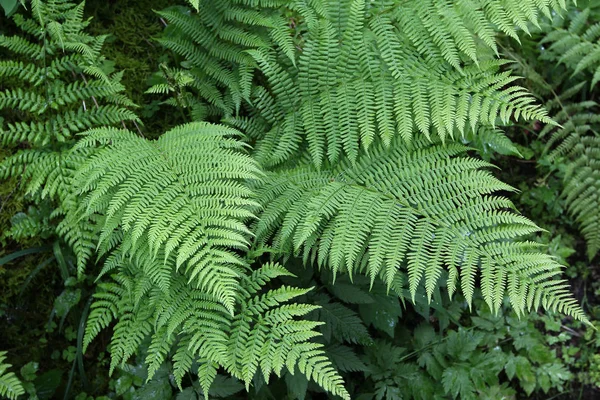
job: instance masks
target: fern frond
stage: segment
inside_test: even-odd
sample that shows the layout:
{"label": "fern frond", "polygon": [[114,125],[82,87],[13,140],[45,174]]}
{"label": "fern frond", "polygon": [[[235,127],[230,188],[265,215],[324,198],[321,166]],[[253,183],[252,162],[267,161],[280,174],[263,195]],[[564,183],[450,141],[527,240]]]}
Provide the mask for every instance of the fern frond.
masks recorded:
{"label": "fern frond", "polygon": [[[123,73],[107,75],[100,71],[99,64],[103,61],[99,53],[105,38],[89,36],[82,31],[88,23],[83,16],[83,3],[77,5],[65,0],[57,0],[50,2],[36,2],[32,5],[33,19],[15,15],[15,22],[40,43],[32,43],[21,37],[10,38],[0,37],[0,43],[14,54],[14,59],[0,62],[0,80],[8,79],[0,94],[0,113],[7,118],[0,118],[0,142],[10,147],[26,142],[33,148],[17,152],[0,163],[0,176],[5,178],[24,171],[23,182],[28,185],[28,192],[51,198],[59,202],[65,200],[71,188],[70,179],[76,163],[82,160],[83,156],[71,157],[67,150],[73,143],[73,136],[83,130],[102,125],[110,125],[139,120],[127,107],[135,106],[120,93],[125,90],[120,81]],[[90,49],[75,49],[68,46],[71,41]],[[86,71],[92,72],[92,76],[86,76]]]}
{"label": "fern frond", "polygon": [[[562,195],[566,201],[569,213],[574,216],[587,243],[587,252],[589,259],[593,259],[600,249],[600,139],[597,135],[597,128],[600,123],[600,116],[595,113],[597,104],[591,101],[576,103],[567,103],[556,113],[555,120],[562,125],[558,128],[547,126],[542,130],[541,135],[551,134],[546,147],[550,161],[566,158],[567,164]],[[577,85],[576,89],[580,89],[582,85]]]}
{"label": "fern frond", "polygon": [[95,336],[113,320],[118,319],[113,337],[111,369],[123,364],[136,350],[143,339],[151,336],[150,347],[146,359],[149,369],[149,380],[158,366],[172,351],[176,381],[179,386],[184,374],[190,370],[193,363],[199,361],[198,378],[206,396],[216,375],[217,368],[222,367],[235,377],[245,381],[247,388],[259,369],[267,381],[272,372],[281,377],[284,366],[291,372],[296,368],[333,394],[349,399],[341,378],[327,358],[321,344],[309,341],[320,334],[313,329],[322,323],[297,319],[319,307],[294,303],[285,304],[308,290],[284,287],[264,292],[263,286],[269,279],[291,274],[276,264],[267,264],[241,279],[236,298],[236,312],[233,316],[218,298],[187,283],[187,279],[181,274],[175,275],[169,289],[164,291],[152,286],[142,294],[137,308],[131,300],[140,282],[145,280],[145,273],[137,263],[124,260],[113,277],[117,283],[101,284],[90,313],[84,341],[85,348]]}
{"label": "fern frond", "polygon": [[18,378],[14,372],[6,372],[12,365],[5,362],[7,351],[0,351],[0,396],[5,397],[12,400],[16,400],[21,395],[25,394],[25,390],[21,382]]}
{"label": "fern frond", "polygon": [[497,191],[513,191],[482,168],[490,166],[486,162],[462,156],[467,148],[455,142],[443,145],[416,140],[410,148],[397,139],[388,150],[381,146],[354,165],[350,162],[319,171],[307,166],[279,170],[268,174],[264,185],[258,189],[259,198],[265,209],[255,227],[258,243],[263,244],[272,238],[273,246],[284,251],[303,252],[305,259],[312,255],[320,265],[326,264],[336,274],[341,272],[356,273],[363,262],[367,265],[367,274],[373,281],[383,270],[389,288],[398,269],[408,271],[409,289],[414,301],[418,286],[424,284],[429,300],[444,268],[450,271],[450,288],[455,285],[459,270],[462,291],[470,305],[472,299],[477,273],[481,273],[481,287],[484,298],[492,310],[498,310],[506,290],[517,313],[542,305],[561,310],[581,320],[587,320],[573,300],[564,297],[568,287],[555,278],[560,274],[560,266],[550,257],[531,249],[531,245],[513,240],[539,230],[531,221],[507,209],[514,208],[508,199],[491,195]]}
{"label": "fern frond", "polygon": [[237,279],[244,261],[230,249],[247,249],[249,231],[242,222],[254,216],[248,209],[257,204],[250,199],[251,193],[240,181],[258,178],[261,173],[255,163],[246,155],[240,152],[245,145],[235,139],[240,134],[233,129],[202,123],[193,123],[178,127],[164,134],[155,142],[148,141],[127,130],[105,128],[88,131],[74,149],[78,150],[100,144],[105,146],[93,154],[79,171],[74,183],[83,199],[80,203],[80,210],[85,217],[98,213],[104,216],[98,248],[102,249],[112,239],[118,226],[123,230],[122,245],[129,253],[135,253],[140,246],[147,246],[151,260],[162,252],[164,262],[172,254],[176,257],[175,270],[182,269],[196,286],[216,295],[232,312]]}
{"label": "fern frond", "polygon": [[317,297],[315,303],[321,307],[314,312],[315,319],[324,322],[319,328],[325,340],[330,343],[334,339],[340,342],[368,345],[372,344],[372,340],[363,322],[354,311],[340,303],[331,302],[327,296]]}
{"label": "fern frond", "polygon": [[572,75],[577,75],[585,71],[593,75],[591,85],[593,88],[600,79],[600,44],[597,43],[600,36],[600,23],[595,23],[595,16],[591,16],[591,12],[590,7],[577,12],[574,18],[570,20],[568,27],[563,27],[554,29],[546,35],[540,44],[545,45],[549,44],[548,49],[543,55],[543,59],[554,61],[559,63],[563,63],[572,71]]}
{"label": "fern frond", "polygon": [[[511,118],[535,119],[551,123],[546,111],[534,104],[534,100],[524,88],[514,85],[516,77],[500,70],[505,61],[491,60],[465,65],[458,71],[445,65],[441,57],[419,55],[414,48],[403,46],[401,31],[387,15],[381,15],[369,20],[358,11],[340,37],[330,21],[322,20],[307,36],[303,51],[297,62],[297,73],[278,61],[277,55],[264,49],[248,50],[270,82],[271,94],[257,88],[252,99],[255,112],[269,124],[265,135],[257,131],[247,131],[250,136],[262,137],[257,144],[256,157],[263,165],[272,166],[280,163],[306,143],[315,165],[320,168],[327,158],[330,163],[337,163],[343,153],[353,161],[357,159],[360,148],[368,149],[376,136],[387,145],[398,134],[407,142],[411,141],[417,132],[427,137],[436,136],[443,140],[455,136],[456,131],[464,135],[467,122],[475,132],[481,124],[495,126],[497,122],[508,123]],[[361,36],[354,30],[356,24],[366,26]],[[297,96],[293,88],[298,88]]]}

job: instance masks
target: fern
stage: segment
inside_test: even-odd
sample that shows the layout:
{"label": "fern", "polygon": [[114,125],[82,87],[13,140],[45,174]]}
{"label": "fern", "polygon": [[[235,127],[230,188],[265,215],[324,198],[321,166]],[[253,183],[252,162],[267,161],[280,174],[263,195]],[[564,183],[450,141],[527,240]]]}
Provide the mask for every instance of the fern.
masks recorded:
{"label": "fern", "polygon": [[283,304],[304,294],[307,290],[284,287],[263,292],[262,288],[270,279],[290,273],[276,265],[269,264],[250,272],[246,261],[235,250],[247,250],[250,233],[244,222],[255,216],[249,210],[257,205],[244,181],[257,179],[262,175],[255,161],[243,152],[244,144],[237,139],[239,133],[229,128],[198,122],[176,127],[152,143],[126,130],[104,128],[88,131],[75,150],[102,145],[79,169],[74,181],[78,191],[73,195],[81,198],[76,214],[96,227],[98,255],[107,256],[101,275],[111,273],[115,283],[103,284],[90,313],[84,345],[117,318],[113,336],[111,370],[127,361],[146,337],[152,337],[147,360],[150,379],[173,347],[174,373],[179,384],[193,362],[199,362],[199,379],[206,396],[220,366],[249,385],[259,367],[266,379],[274,372],[280,377],[284,366],[293,374],[294,367],[332,393],[348,398],[341,379],[326,357],[321,345],[308,341],[319,334],[314,330],[320,323],[297,320],[317,307],[297,303]]}
{"label": "fern", "polygon": [[[555,115],[554,119],[561,124],[561,128],[545,127],[541,132],[541,136],[551,135],[547,143],[548,157],[552,161],[563,158],[568,162],[564,178],[564,185],[562,196],[566,201],[569,211],[575,218],[587,243],[587,255],[591,260],[600,249],[600,200],[597,196],[600,192],[600,139],[595,132],[600,121],[600,117],[595,113],[596,103],[591,101],[576,103],[567,103],[568,96],[560,96],[565,104],[555,101],[549,103],[549,107],[563,105]],[[580,90],[584,83],[573,87]]]}
{"label": "fern", "polygon": [[590,8],[586,8],[582,10],[573,10],[573,17],[565,19],[564,22],[567,26],[551,30],[539,44],[549,45],[547,50],[542,58],[555,62],[564,63],[571,71],[573,76],[586,72],[591,73],[592,77],[591,86],[595,86],[600,79],[600,44],[597,43],[600,36],[600,23],[595,22],[598,16],[598,11]]}
{"label": "fern", "polygon": [[[37,41],[33,42],[21,36],[9,37],[0,35],[0,45],[15,54],[14,59],[3,61],[0,65],[0,79],[16,79],[19,84],[15,89],[8,89],[0,92],[0,109],[11,108],[14,113],[19,111],[45,115],[41,118],[32,114],[30,123],[21,119],[12,124],[9,119],[0,136],[5,145],[26,141],[35,145],[46,146],[53,141],[64,142],[77,133],[88,128],[93,124],[102,125],[138,119],[133,113],[121,107],[134,105],[118,94],[125,89],[120,83],[121,73],[108,75],[101,70],[103,59],[99,53],[106,37],[94,37],[81,32],[89,23],[83,20],[83,3],[75,5],[64,0],[57,0],[48,2],[33,1],[32,10],[35,17],[30,19],[17,15],[13,18],[19,27]],[[101,106],[97,102],[103,98],[108,104]],[[28,61],[18,60],[23,55]],[[54,14],[55,9],[61,10]]]}
{"label": "fern", "polygon": [[12,18],[20,29],[35,41],[19,36],[0,36],[0,45],[14,53],[13,59],[0,62],[0,80],[9,84],[8,88],[0,92],[0,111],[11,109],[1,126],[0,139],[4,145],[13,146],[23,142],[28,143],[33,149],[20,150],[0,163],[0,179],[19,175],[27,165],[25,175],[29,193],[60,199],[64,198],[69,190],[70,173],[68,165],[76,161],[68,151],[76,134],[94,126],[115,124],[138,119],[127,107],[134,105],[119,93],[125,89],[120,82],[122,73],[108,75],[101,70],[103,59],[99,53],[106,37],[94,37],[81,32],[89,23],[83,19],[83,3],[76,5],[64,0],[54,0],[46,2],[32,1],[33,19],[17,15]]}
{"label": "fern", "polygon": [[[277,46],[290,61],[294,62],[295,52],[289,22],[277,9],[283,7],[293,10],[299,9],[304,2],[287,2],[283,1],[261,2],[261,8],[257,11],[254,2],[242,0],[227,0],[218,3],[198,0],[190,4],[202,12],[194,13],[181,7],[174,7],[158,12],[159,16],[169,24],[164,35],[157,40],[166,48],[189,61],[193,68],[186,70],[186,75],[190,78],[189,82],[197,95],[198,106],[208,109],[203,118],[213,115],[231,115],[239,110],[243,100],[249,100],[254,72],[257,66],[253,58],[244,50]],[[169,74],[164,70],[165,83],[169,82]]]}
{"label": "fern", "polygon": [[467,302],[471,304],[476,278],[479,271],[483,296],[492,310],[499,310],[506,291],[516,312],[521,313],[541,305],[586,320],[574,300],[567,297],[568,290],[563,281],[552,279],[560,274],[560,266],[551,258],[535,250],[531,243],[512,241],[518,237],[539,230],[531,221],[511,211],[512,203],[504,197],[492,196],[492,192],[513,190],[482,169],[489,166],[487,162],[461,156],[468,148],[456,143],[450,143],[445,146],[416,140],[412,149],[396,139],[389,150],[381,146],[354,165],[350,162],[319,171],[307,165],[270,172],[258,192],[260,202],[266,206],[255,227],[258,243],[265,244],[272,237],[273,246],[284,254],[301,253],[305,260],[314,259],[320,265],[327,265],[335,274],[365,272],[373,282],[381,273],[390,289],[399,269],[408,271],[408,289],[414,302],[418,286],[423,283],[429,300],[445,267],[448,272],[447,288],[451,296],[459,282]]}
{"label": "fern", "polygon": [[267,166],[282,163],[306,144],[315,165],[320,168],[326,159],[335,164],[343,154],[356,162],[361,148],[366,149],[377,139],[388,145],[397,134],[409,143],[418,132],[427,137],[438,136],[442,141],[465,135],[465,128],[469,126],[474,132],[479,125],[494,125],[499,121],[506,123],[512,118],[538,119],[550,123],[544,110],[535,105],[525,89],[512,84],[516,78],[500,70],[503,61],[487,58],[477,63],[469,62],[453,65],[444,56],[448,51],[437,52],[435,45],[438,41],[426,36],[421,47],[411,45],[411,38],[422,38],[423,33],[412,32],[416,28],[405,22],[405,16],[411,15],[400,6],[397,13],[369,9],[364,2],[357,0],[350,7],[346,23],[336,27],[336,20],[321,18],[304,38],[303,48],[296,67],[284,64],[282,57],[267,49],[248,50],[269,80],[270,92],[259,87],[252,93],[253,110],[263,123],[246,127],[244,120],[232,119],[231,123],[258,138],[256,158]]}
{"label": "fern", "polygon": [[[540,231],[534,223],[517,213],[509,200],[495,193],[515,190],[492,176],[489,162],[467,156],[468,144],[490,152],[518,153],[498,127],[520,119],[539,120],[556,130],[555,141],[567,138],[558,153],[579,159],[585,154],[585,166],[576,163],[570,175],[592,188],[596,181],[596,141],[576,138],[588,148],[569,142],[570,132],[582,133],[576,122],[558,128],[498,56],[497,33],[516,38],[567,5],[558,0],[513,0],[335,1],[190,1],[196,12],[178,6],[158,13],[169,24],[159,42],[181,61],[177,67],[161,66],[162,79],[147,92],[173,96],[164,103],[189,111],[194,122],[172,128],[152,141],[127,129],[126,121],[138,122],[123,91],[120,73],[107,73],[100,52],[105,39],[84,34],[83,5],[53,0],[32,2],[33,18],[13,18],[28,37],[0,37],[0,44],[17,56],[0,63],[0,77],[20,85],[0,91],[0,109],[14,109],[2,126],[2,141],[12,147],[24,141],[29,147],[1,162],[0,178],[22,174],[34,198],[55,200],[59,205],[50,215],[61,219],[55,231],[74,249],[81,277],[96,261],[101,267],[83,341],[84,351],[102,330],[112,327],[110,371],[122,366],[148,342],[145,358],[149,381],[168,360],[178,387],[192,369],[206,398],[223,371],[245,383],[247,390],[256,377],[301,373],[335,396],[350,398],[338,371],[364,371],[365,366],[344,343],[370,345],[373,339],[354,310],[324,294],[309,295],[311,283],[300,289],[296,277],[278,263],[263,263],[259,257],[269,251],[287,261],[295,256],[329,271],[338,282],[330,292],[346,303],[364,305],[381,296],[382,281],[398,309],[405,285],[413,302],[432,301],[443,276],[451,298],[459,286],[470,307],[478,284],[490,309],[498,312],[506,295],[519,315],[541,306],[588,322],[560,276],[560,264],[520,236]],[[579,186],[568,190],[573,213],[583,221],[594,209],[578,197],[593,190]],[[396,373],[414,377],[410,391],[416,391],[418,380],[402,362],[402,350],[389,345]],[[381,397],[405,384],[387,385],[387,372],[372,370]],[[350,285],[362,273],[377,295]],[[199,122],[222,119],[228,126]],[[458,393],[447,379],[448,392]]]}
{"label": "fern", "polygon": [[335,339],[340,342],[353,343],[358,343],[367,346],[372,345],[372,340],[366,328],[361,320],[355,312],[340,303],[331,302],[327,296],[321,295],[315,299],[315,304],[320,305],[319,309],[315,311],[316,319],[325,323],[320,328],[324,338],[328,343]]}
{"label": "fern", "polygon": [[[194,73],[195,85],[220,83],[226,87],[237,110],[243,100],[251,103],[252,125],[244,118],[229,119],[230,123],[259,139],[257,157],[262,164],[269,166],[284,162],[305,143],[309,147],[315,166],[320,167],[326,158],[335,163],[343,152],[355,161],[361,146],[367,149],[377,136],[387,144],[397,133],[409,142],[417,131],[428,137],[433,134],[443,139],[464,134],[465,125],[496,124],[497,117],[506,124],[511,117],[549,121],[544,110],[532,104],[533,100],[525,90],[511,84],[516,78],[500,71],[503,62],[490,58],[489,49],[497,53],[496,29],[518,39],[518,29],[529,33],[528,23],[538,24],[540,15],[550,16],[550,10],[565,8],[564,2],[527,0],[518,7],[511,3],[467,0],[455,2],[433,1],[385,2],[374,4],[357,1],[312,2],[309,8],[293,2],[287,5],[297,20],[295,29],[298,42],[295,49],[281,40],[270,42],[267,37],[280,37],[280,26],[272,22],[274,13],[270,7],[249,11],[244,1],[215,10],[210,6],[192,3],[197,9],[208,10],[198,18],[172,9],[160,14],[172,23],[160,42],[183,57],[196,70],[214,69],[203,74]],[[253,41],[238,39],[223,43],[218,29],[211,32],[209,28],[218,24],[225,31],[237,23],[243,23],[246,35],[252,35]],[[270,80],[269,91],[252,83],[252,71],[257,67]],[[200,98],[221,105],[221,98],[196,90]],[[231,108],[220,113],[226,117],[232,116]],[[240,70],[248,73],[245,78],[239,75]],[[279,2],[273,2],[273,7],[283,7]]]}
{"label": "fern", "polygon": [[12,365],[5,363],[6,357],[6,351],[0,351],[0,396],[5,397],[9,399],[16,399],[21,395],[25,394],[25,390],[22,384],[14,372],[6,372]]}
{"label": "fern", "polygon": [[568,212],[574,216],[587,243],[587,254],[590,260],[595,256],[600,248],[599,179],[600,143],[597,132],[597,127],[600,120],[596,114],[597,105],[593,100],[593,94],[586,92],[595,86],[600,75],[596,59],[600,53],[594,46],[598,35],[596,33],[600,28],[592,23],[598,13],[597,8],[590,7],[580,10],[572,7],[564,19],[553,19],[553,26],[544,26],[541,38],[531,44],[542,49],[539,56],[545,63],[542,70],[541,65],[535,68],[532,63],[524,60],[517,60],[519,67],[527,78],[531,81],[539,92],[549,96],[546,107],[560,127],[546,125],[540,132],[540,137],[548,138],[545,152],[549,162],[565,162],[567,166],[563,179],[564,185],[561,197],[566,201]]}
{"label": "fern", "polygon": [[[63,0],[55,0],[42,2],[38,0],[31,3],[32,18],[28,18],[17,14],[12,18],[24,36],[0,36],[0,46],[9,49],[13,57],[0,63],[0,81],[5,89],[0,92],[0,110],[6,118],[0,118],[0,140],[5,146],[12,147],[23,144],[21,148],[0,162],[0,180],[13,176],[20,176],[28,194],[32,195],[35,200],[50,199],[57,205],[52,217],[63,216],[74,203],[67,201],[72,189],[71,180],[78,165],[91,154],[88,150],[79,152],[71,151],[79,132],[95,127],[123,124],[127,121],[139,122],[137,117],[130,109],[135,105],[122,94],[124,87],[121,83],[122,73],[104,73],[104,59],[100,53],[106,37],[93,37],[82,31],[89,23],[83,16],[84,3],[76,4]],[[59,224],[57,232],[71,244],[77,255],[80,271],[92,254],[91,237],[85,226],[70,224]]]}

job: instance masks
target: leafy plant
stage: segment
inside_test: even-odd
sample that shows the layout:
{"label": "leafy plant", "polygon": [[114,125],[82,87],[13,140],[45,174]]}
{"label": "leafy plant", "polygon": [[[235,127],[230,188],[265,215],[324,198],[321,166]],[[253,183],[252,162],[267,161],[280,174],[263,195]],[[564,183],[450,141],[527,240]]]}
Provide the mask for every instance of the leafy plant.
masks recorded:
{"label": "leafy plant", "polygon": [[[510,397],[515,391],[498,377],[502,372],[526,391],[559,389],[571,377],[529,322],[497,316],[505,310],[505,295],[519,318],[541,307],[590,323],[560,275],[562,266],[541,243],[526,239],[541,231],[504,196],[515,190],[491,174],[493,154],[525,154],[499,128],[538,120],[556,132],[555,140],[581,133],[558,115],[559,127],[499,57],[502,34],[517,40],[567,6],[558,0],[490,1],[486,0],[424,1],[191,1],[195,11],[177,6],[158,13],[168,27],[158,41],[173,54],[176,66],[161,61],[161,77],[147,92],[174,96],[165,103],[178,108],[192,121],[152,134],[153,141],[126,126],[139,123],[117,74],[100,54],[105,38],[84,34],[83,6],[57,0],[32,3],[33,20],[16,15],[12,20],[33,39],[0,36],[0,42],[17,56],[0,64],[0,76],[10,84],[24,81],[25,87],[0,91],[0,108],[10,108],[1,138],[11,146],[26,144],[2,162],[2,178],[21,174],[36,207],[20,221],[12,236],[42,235],[49,218],[37,212],[48,198],[57,206],[50,216],[62,241],[74,251],[80,281],[87,275],[98,281],[85,330],[78,331],[78,344],[62,356],[74,363],[104,329],[112,329],[110,371],[124,378],[112,386],[117,395],[152,392],[171,397],[170,372],[182,396],[225,396],[238,394],[240,381],[253,396],[266,384],[285,384],[285,392],[297,399],[320,389],[338,397],[385,398],[447,396],[469,398],[487,393]],[[431,320],[414,331],[414,355],[396,343],[405,328],[397,322],[406,310]],[[69,285],[55,302],[55,311],[62,318],[82,295]],[[576,158],[595,155],[587,140],[552,154]],[[584,218],[595,211],[567,197],[586,234],[597,227]],[[487,320],[471,318],[471,330],[461,326],[462,310],[490,310]],[[344,377],[362,373],[369,380],[362,392]],[[497,352],[503,336],[515,345]],[[590,255],[595,254],[594,233],[589,234]],[[218,392],[225,381],[237,390]],[[445,335],[438,338],[433,323]],[[137,367],[126,364],[136,356]],[[579,189],[567,188],[577,198]],[[406,298],[414,305],[401,307]]]}
{"label": "leafy plant", "polygon": [[[592,1],[583,9],[570,8],[566,18],[554,18],[542,28],[542,35],[538,42],[540,46],[550,45],[539,52],[539,59],[556,65],[544,74],[535,70],[536,65],[519,59],[520,67],[539,92],[549,96],[546,107],[560,127],[546,125],[540,132],[540,137],[549,137],[546,146],[546,156],[541,162],[559,163],[565,160],[566,166],[563,178],[564,185],[562,195],[566,202],[568,211],[574,216],[588,245],[587,253],[589,260],[593,258],[600,248],[600,228],[598,195],[600,178],[600,143],[597,132],[598,119],[597,113],[597,105],[589,91],[593,89],[600,77],[597,61],[599,53],[592,43],[598,34],[600,25],[590,23],[600,15],[596,2]],[[561,27],[568,24],[566,29]]]}
{"label": "leafy plant", "polygon": [[[70,151],[77,133],[95,126],[115,124],[138,120],[136,115],[125,107],[135,106],[120,93],[124,88],[119,82],[122,74],[106,72],[100,51],[106,37],[93,37],[82,32],[89,22],[83,20],[83,3],[77,5],[61,0],[42,2],[36,0],[31,3],[33,18],[26,18],[17,13],[12,20],[30,39],[23,36],[0,36],[0,46],[10,51],[15,56],[0,63],[0,77],[9,87],[0,91],[0,109],[6,116],[2,121],[0,139],[5,146],[15,146],[24,141],[28,146],[5,158],[0,165],[0,177],[4,178],[21,175],[27,186],[27,192],[42,199],[49,198],[60,203],[66,199],[73,171],[77,164],[86,155],[76,154]],[[61,214],[70,205],[62,204],[54,214]]]}
{"label": "leafy plant", "polygon": [[25,391],[20,381],[14,372],[6,372],[12,365],[5,362],[6,358],[6,352],[1,350],[0,355],[0,395],[7,398],[12,399],[16,399],[21,395],[25,393]]}

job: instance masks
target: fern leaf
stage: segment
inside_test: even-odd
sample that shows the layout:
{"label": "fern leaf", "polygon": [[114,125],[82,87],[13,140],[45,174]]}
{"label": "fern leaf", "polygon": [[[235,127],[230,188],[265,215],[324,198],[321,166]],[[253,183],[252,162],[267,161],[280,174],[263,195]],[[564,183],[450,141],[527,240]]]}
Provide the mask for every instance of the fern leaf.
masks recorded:
{"label": "fern leaf", "polygon": [[[519,215],[503,209],[508,200],[491,196],[497,190],[513,190],[481,169],[490,165],[485,162],[460,156],[467,149],[458,143],[449,143],[445,146],[415,142],[412,149],[396,140],[389,151],[381,147],[355,165],[349,162],[320,172],[304,166],[269,173],[264,184],[258,191],[267,219],[257,224],[255,230],[259,243],[265,243],[271,236],[276,245],[283,249],[293,246],[297,251],[304,247],[325,261],[334,272],[345,271],[351,274],[365,260],[368,274],[372,280],[385,269],[388,287],[396,270],[408,270],[410,292],[413,299],[422,280],[430,297],[444,267],[448,267],[454,280],[457,276],[452,270],[460,269],[461,285],[468,302],[472,299],[476,276],[482,260],[493,263],[493,271],[502,271],[501,275],[494,274],[493,284],[482,286],[484,298],[493,310],[498,310],[497,291],[504,292],[502,275],[522,282],[523,286],[507,288],[512,305],[519,314],[542,303],[586,321],[583,312],[570,300],[561,300],[566,287],[552,278],[560,273],[560,266],[543,254],[531,251],[526,243],[515,241],[518,237],[538,230],[534,223]],[[285,206],[290,198],[303,203],[299,214]],[[396,219],[389,221],[392,210]],[[291,212],[299,217],[290,218]]]}
{"label": "fern leaf", "polygon": [[[85,198],[80,207],[84,217],[102,211],[106,219],[99,247],[109,240],[113,227],[110,222],[114,216],[123,230],[123,246],[134,249],[142,243],[147,244],[154,257],[164,250],[164,260],[173,252],[177,259],[175,269],[183,268],[190,280],[203,289],[215,294],[232,310],[235,287],[243,261],[227,248],[246,249],[248,230],[242,222],[253,215],[246,208],[256,205],[250,198],[251,192],[238,182],[247,179],[256,179],[261,173],[251,158],[239,152],[244,146],[233,138],[239,135],[235,130],[202,123],[194,123],[172,129],[155,142],[150,142],[128,131],[113,129],[100,129],[89,131],[75,149],[81,149],[99,144],[110,145],[97,151],[80,169],[75,181]],[[160,179],[155,178],[158,171]],[[106,202],[107,194],[111,199]]]}
{"label": "fern leaf", "polygon": [[546,147],[551,161],[561,157],[567,158],[567,165],[562,196],[566,201],[569,213],[574,216],[587,243],[587,254],[590,260],[600,251],[600,203],[598,195],[600,191],[600,139],[594,133],[600,119],[593,111],[597,105],[593,102],[569,103],[554,117],[561,124],[561,128],[545,127],[542,131],[543,135],[552,133]]}
{"label": "fern leaf", "polygon": [[5,362],[7,351],[0,351],[0,396],[2,396],[12,400],[16,400],[21,395],[25,394],[25,390],[21,382],[18,378],[14,372],[6,372],[12,365]]}

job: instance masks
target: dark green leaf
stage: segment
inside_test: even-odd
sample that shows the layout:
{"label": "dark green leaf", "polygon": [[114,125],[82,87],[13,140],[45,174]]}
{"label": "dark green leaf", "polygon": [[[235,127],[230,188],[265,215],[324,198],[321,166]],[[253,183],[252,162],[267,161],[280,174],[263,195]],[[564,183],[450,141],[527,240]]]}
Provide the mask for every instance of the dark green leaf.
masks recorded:
{"label": "dark green leaf", "polygon": [[397,296],[388,295],[377,293],[373,293],[374,303],[370,304],[361,304],[359,307],[359,311],[362,318],[365,323],[373,326],[377,329],[386,333],[393,338],[395,329],[402,314],[401,306]]}
{"label": "dark green leaf", "polygon": [[134,392],[133,399],[136,400],[161,399],[170,399],[172,395],[172,389],[168,379],[163,379],[157,380],[153,379]]}
{"label": "dark green leaf", "polygon": [[244,389],[244,385],[238,380],[234,378],[228,377],[221,375],[217,375],[210,388],[209,393],[210,397],[217,397],[222,398],[230,396]]}
{"label": "dark green leaf", "polygon": [[291,398],[298,400],[304,400],[307,391],[308,385],[308,381],[305,376],[298,371],[294,375],[287,373],[285,377],[285,381],[287,385],[288,392]]}
{"label": "dark green leaf", "polygon": [[4,9],[5,15],[6,16],[8,17],[12,15],[17,9],[19,5],[18,0],[0,0],[0,6]]}
{"label": "dark green leaf", "polygon": [[57,389],[61,383],[61,379],[63,372],[57,369],[53,369],[39,376],[35,379],[34,383],[39,400],[47,400],[52,399]]}
{"label": "dark green leaf", "polygon": [[455,398],[459,396],[463,399],[471,397],[474,389],[469,376],[469,371],[465,368],[460,366],[447,368],[443,373],[442,378],[442,383],[446,392],[451,394]]}

